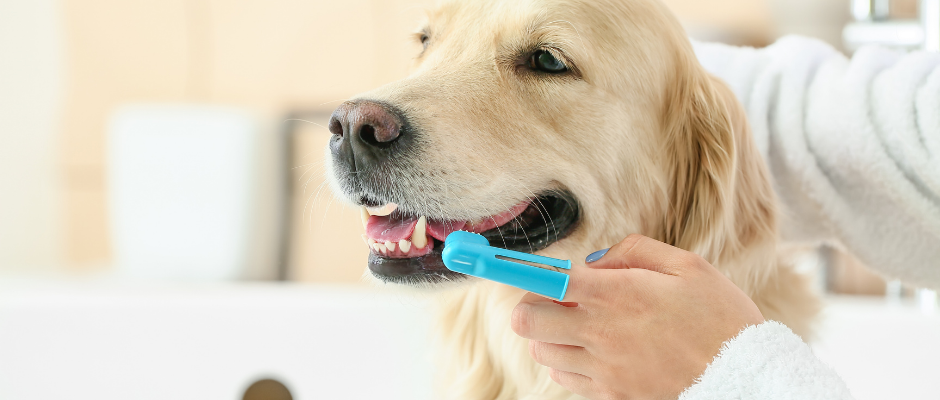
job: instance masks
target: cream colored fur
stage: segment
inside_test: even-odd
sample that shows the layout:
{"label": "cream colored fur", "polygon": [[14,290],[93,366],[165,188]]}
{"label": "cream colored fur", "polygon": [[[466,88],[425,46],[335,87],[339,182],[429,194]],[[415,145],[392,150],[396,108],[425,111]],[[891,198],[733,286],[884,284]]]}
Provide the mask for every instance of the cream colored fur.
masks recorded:
{"label": "cream colored fur", "polygon": [[[583,212],[577,230],[540,253],[579,262],[590,252],[613,245],[631,233],[640,233],[697,253],[716,266],[755,300],[766,318],[783,322],[806,336],[818,305],[806,282],[778,257],[775,201],[765,164],[754,146],[743,111],[728,87],[702,70],[680,25],[666,8],[656,0],[469,0],[444,2],[429,13],[428,44],[410,77],[359,96],[389,102],[404,110],[426,136],[410,179],[392,183],[405,192],[421,194],[421,202],[411,208],[439,218],[470,219],[493,215],[542,190],[563,187],[575,194]],[[442,399],[566,399],[575,397],[550,380],[547,370],[530,360],[526,342],[509,329],[511,311],[524,292],[491,282],[476,281],[452,289],[441,304],[438,328]],[[568,77],[538,76],[520,66],[520,57],[539,46],[551,48],[576,71]]]}

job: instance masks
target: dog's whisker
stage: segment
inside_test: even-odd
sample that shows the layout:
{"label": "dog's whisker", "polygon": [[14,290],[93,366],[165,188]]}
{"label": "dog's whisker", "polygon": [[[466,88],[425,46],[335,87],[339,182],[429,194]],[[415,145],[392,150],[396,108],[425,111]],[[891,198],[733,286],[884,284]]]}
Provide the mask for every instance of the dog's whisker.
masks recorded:
{"label": "dog's whisker", "polygon": [[325,160],[317,160],[319,161],[312,162],[310,163],[297,165],[291,168],[292,169],[296,169],[317,165],[323,166]]}
{"label": "dog's whisker", "polygon": [[322,103],[317,106],[322,106],[327,104],[339,102],[345,101],[347,99],[341,99],[337,100],[333,100]]}
{"label": "dog's whisker", "polygon": [[[558,232],[555,226],[554,221],[549,211],[545,205],[541,201],[537,196],[535,200],[539,206],[536,207],[539,213],[546,225],[550,225],[554,235],[556,241],[558,241]],[[548,217],[548,221],[546,221],[546,213]],[[544,213],[542,212],[544,208]]]}
{"label": "dog's whisker", "polygon": [[320,171],[318,176],[312,176],[307,180],[303,183],[302,188],[303,192],[306,193],[306,189],[309,184],[318,180],[318,178],[322,181],[321,184],[327,183],[326,171]]}
{"label": "dog's whisker", "polygon": [[[307,203],[305,203],[304,209],[302,217],[302,221],[311,225],[312,225],[312,212],[316,207],[318,203],[322,188],[326,186],[327,182],[325,181],[319,185],[315,194],[308,197]],[[306,218],[308,207],[309,204],[310,216],[309,222]],[[312,199],[312,203],[310,202]]]}
{"label": "dog's whisker", "polygon": [[302,208],[302,216],[301,220],[302,224],[306,225],[307,223],[307,216],[309,204],[311,200],[312,200],[314,196],[312,194],[311,196],[307,196],[307,198],[304,203],[304,205]]}
{"label": "dog's whisker", "polygon": [[314,199],[314,207],[315,207],[317,203],[322,190],[327,184],[327,182],[322,182],[317,186],[316,191],[313,197]]}
{"label": "dog's whisker", "polygon": [[329,129],[328,128],[315,122],[307,120],[296,118],[292,118],[290,119],[285,119],[284,122],[291,122],[296,121],[303,122],[315,125],[325,129]]}
{"label": "dog's whisker", "polygon": [[[538,204],[536,208],[546,225],[550,225],[555,237],[554,241],[558,241],[558,231],[550,214],[547,209],[536,194],[526,185],[519,179],[510,175],[509,178],[515,180],[524,191],[528,192],[527,196]],[[522,229],[530,248],[530,252],[534,252],[534,249],[528,235],[522,227],[522,221],[518,219],[518,215],[512,219],[519,221],[520,229]],[[485,167],[495,174],[493,170],[484,164]],[[546,214],[548,212],[548,220],[546,221]],[[505,238],[503,241],[505,247]],[[546,211],[543,213],[543,208]],[[500,233],[502,235],[501,230]]]}
{"label": "dog's whisker", "polygon": [[336,197],[334,196],[328,196],[330,197],[330,201],[329,201],[321,219],[321,223],[318,229],[321,230],[323,229],[323,226],[326,220],[326,217]]}
{"label": "dog's whisker", "polygon": [[[520,180],[517,180],[524,189],[527,192],[531,195],[531,199],[537,204],[536,208],[539,212],[540,216],[545,224],[551,226],[555,237],[555,241],[559,240],[558,239],[558,233],[555,227],[554,222],[549,211],[541,201],[539,197]],[[546,214],[548,214],[548,220],[546,220]]]}
{"label": "dog's whisker", "polygon": [[[321,179],[325,181],[326,177],[325,173],[326,173],[323,169],[319,169],[314,168],[305,172],[296,180],[301,181],[306,174],[313,171],[316,171],[312,176],[305,181],[302,186],[303,190],[305,191],[308,184],[314,181],[319,177]],[[319,174],[319,176],[316,175]]]}

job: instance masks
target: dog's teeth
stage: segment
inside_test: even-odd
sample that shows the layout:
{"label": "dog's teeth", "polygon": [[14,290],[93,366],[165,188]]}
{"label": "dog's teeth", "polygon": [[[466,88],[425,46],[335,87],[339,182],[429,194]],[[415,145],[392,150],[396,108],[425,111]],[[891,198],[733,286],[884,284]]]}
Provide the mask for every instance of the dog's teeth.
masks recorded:
{"label": "dog's teeth", "polygon": [[406,253],[410,250],[411,246],[411,242],[407,240],[401,240],[398,244],[399,247],[402,253]]}
{"label": "dog's teeth", "polygon": [[374,247],[374,246],[377,242],[373,239],[369,238],[367,243],[370,247]]}
{"label": "dog's teeth", "polygon": [[388,203],[381,207],[371,207],[367,208],[367,213],[374,216],[386,216],[390,214],[397,209],[397,204],[393,203]]}
{"label": "dog's teeth", "polygon": [[361,216],[363,227],[365,228],[367,227],[367,223],[370,216],[369,212],[368,211],[365,207],[361,207]]}
{"label": "dog's teeth", "polygon": [[366,234],[362,234],[361,237],[364,242],[368,245],[366,246],[371,246],[369,242],[369,240],[370,240]]}
{"label": "dog's teeth", "polygon": [[423,249],[427,245],[426,228],[426,217],[422,216],[418,219],[411,238],[411,242],[419,249]]}
{"label": "dog's teeth", "polygon": [[384,245],[387,249],[390,252],[394,251],[396,244],[396,243],[390,241],[386,241]]}
{"label": "dog's teeth", "polygon": [[380,244],[377,244],[377,247],[379,251],[382,255],[386,255],[388,254],[388,250],[387,249],[384,245]]}

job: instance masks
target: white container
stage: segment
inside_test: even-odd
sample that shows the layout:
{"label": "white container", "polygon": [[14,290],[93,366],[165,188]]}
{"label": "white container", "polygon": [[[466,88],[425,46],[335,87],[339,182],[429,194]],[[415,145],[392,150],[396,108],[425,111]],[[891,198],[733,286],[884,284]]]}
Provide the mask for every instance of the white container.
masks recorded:
{"label": "white container", "polygon": [[6,281],[0,279],[0,400],[240,400],[250,384],[262,379],[274,379],[286,385],[295,400],[431,400],[435,376],[430,356],[428,331],[431,327],[428,301],[360,287],[266,283],[177,284],[173,283]]}
{"label": "white container", "polygon": [[273,129],[266,129],[259,120],[242,111],[218,107],[191,105],[138,105],[121,108],[113,117],[109,131],[109,201],[112,243],[117,271],[123,276],[133,278],[208,281],[219,280],[275,278],[277,270],[277,233],[282,174],[278,173],[278,144]]}

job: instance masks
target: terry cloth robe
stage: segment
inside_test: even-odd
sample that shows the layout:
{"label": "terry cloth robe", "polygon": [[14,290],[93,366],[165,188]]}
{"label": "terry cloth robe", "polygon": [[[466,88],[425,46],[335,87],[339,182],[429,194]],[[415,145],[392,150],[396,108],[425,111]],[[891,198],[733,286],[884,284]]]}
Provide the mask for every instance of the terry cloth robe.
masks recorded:
{"label": "terry cloth robe", "polygon": [[[922,52],[904,53],[877,47],[860,48],[851,60],[819,40],[790,36],[764,49],[742,48],[710,43],[693,43],[700,62],[710,72],[728,83],[746,109],[756,144],[768,164],[782,208],[781,233],[785,241],[836,241],[878,272],[918,286],[940,288],[940,54]],[[841,379],[814,355],[803,341],[782,324],[771,321],[747,328],[725,345],[695,384],[682,393],[681,399],[845,399],[852,398]]]}

